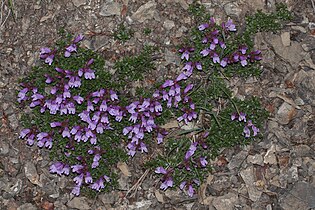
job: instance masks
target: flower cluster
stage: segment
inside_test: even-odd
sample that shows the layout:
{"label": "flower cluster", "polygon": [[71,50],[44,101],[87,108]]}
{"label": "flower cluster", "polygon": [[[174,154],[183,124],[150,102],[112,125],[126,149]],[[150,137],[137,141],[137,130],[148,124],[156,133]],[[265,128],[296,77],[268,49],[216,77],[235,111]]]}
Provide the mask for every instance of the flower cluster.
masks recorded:
{"label": "flower cluster", "polygon": [[205,36],[202,40],[203,45],[204,44],[208,46],[199,53],[204,57],[209,56],[213,61],[213,63],[218,63],[221,67],[225,67],[229,64],[234,64],[239,62],[243,67],[248,65],[248,61],[253,62],[258,60],[262,60],[260,55],[261,53],[259,50],[251,52],[247,52],[248,48],[245,46],[240,46],[238,50],[232,53],[225,53],[224,51],[226,48],[225,40],[228,33],[236,31],[235,25],[233,24],[232,20],[229,19],[226,23],[222,23],[221,29],[218,29],[214,18],[211,18],[209,23],[203,23],[197,28],[201,31],[203,31]]}
{"label": "flower cluster", "polygon": [[[116,124],[126,122],[118,133],[128,138],[126,149],[129,156],[134,157],[137,152],[148,153],[147,141],[146,135],[151,134],[157,144],[161,144],[168,132],[156,123],[156,118],[160,117],[165,109],[175,108],[182,114],[176,118],[180,124],[185,124],[198,119],[198,111],[194,102],[190,96],[194,87],[188,80],[193,74],[193,70],[204,71],[206,65],[200,60],[196,60],[201,54],[203,58],[209,57],[214,64],[218,64],[223,68],[230,64],[239,63],[244,67],[250,62],[260,60],[260,51],[248,52],[247,46],[240,46],[237,51],[227,54],[225,40],[227,34],[236,31],[235,24],[230,20],[218,27],[213,17],[209,22],[202,24],[197,28],[205,35],[201,43],[208,46],[199,52],[195,47],[184,47],[180,49],[181,59],[185,62],[181,73],[174,79],[167,79],[151,96],[146,98],[140,97],[136,100],[131,101],[127,106],[123,106],[116,91],[104,87],[91,90],[87,93],[78,89],[88,81],[96,79],[96,70],[93,69],[94,59],[90,57],[80,68],[72,69],[55,68],[51,74],[45,74],[45,89],[41,91],[30,82],[20,84],[23,88],[18,94],[18,103],[28,103],[31,108],[39,107],[40,113],[48,113],[58,119],[49,123],[50,130],[43,131],[35,126],[21,130],[20,136],[30,146],[36,143],[38,147],[52,149],[54,143],[59,142],[58,137],[67,140],[62,151],[66,157],[75,158],[76,164],[57,161],[50,166],[50,173],[69,175],[71,171],[74,176],[73,180],[75,184],[72,190],[72,194],[79,195],[82,186],[87,186],[94,190],[99,191],[111,182],[110,174],[102,172],[95,173],[91,170],[97,170],[108,163],[106,157],[111,151],[103,148],[100,136],[107,131],[117,131]],[[209,131],[203,130],[191,141],[187,141],[186,150],[181,163],[174,167],[166,166],[158,166],[154,172],[162,175],[160,189],[165,190],[174,186],[174,178],[179,171],[187,174],[193,172],[192,168],[202,169],[207,168],[209,156],[205,151],[208,147],[206,140],[209,135]],[[61,49],[41,48],[40,58],[47,64],[51,66],[56,55],[61,55],[67,58],[78,52],[78,44],[84,37],[80,34],[68,45]],[[260,130],[254,126],[250,120],[246,121],[246,113],[233,113],[231,119],[245,122],[244,133],[246,138],[250,137],[252,131],[255,137]],[[190,176],[180,181],[180,189],[186,192],[190,197],[197,191],[193,188],[200,186],[200,180]],[[86,148],[85,154],[78,155],[77,145],[84,144]],[[66,116],[65,120],[60,120],[62,116]],[[76,121],[69,120],[72,116]]]}
{"label": "flower cluster", "polygon": [[[210,18],[209,22],[199,25],[198,30],[202,32],[204,36],[202,40],[202,44],[208,46],[199,52],[193,47],[190,46],[179,49],[179,53],[181,54],[181,59],[184,60],[184,65],[182,73],[174,80],[168,80],[161,86],[162,90],[161,92],[163,100],[167,101],[167,107],[173,107],[177,108],[180,101],[187,106],[180,109],[185,113],[176,119],[179,121],[184,121],[186,124],[191,121],[197,118],[197,113],[195,110],[195,105],[189,97],[187,92],[193,89],[193,84],[188,84],[182,91],[181,89],[180,82],[187,79],[192,76],[194,68],[203,72],[203,62],[200,60],[196,60],[199,56],[193,53],[200,54],[204,58],[210,58],[214,64],[218,64],[223,68],[230,64],[240,63],[243,68],[250,62],[254,62],[261,59],[260,55],[260,51],[247,52],[248,48],[245,46],[240,46],[238,50],[232,53],[227,53],[226,39],[228,34],[236,31],[236,27],[230,19],[225,23],[222,23],[221,27],[218,26],[214,18]],[[176,167],[181,170],[192,171],[191,167],[198,168],[204,168],[208,165],[207,156],[200,156],[198,150],[204,150],[208,147],[205,141],[209,134],[210,133],[206,131],[197,136],[194,142],[191,143],[183,158],[183,162]],[[173,185],[173,182],[170,175],[173,170],[167,171],[161,166],[156,169],[155,173],[163,174],[161,187],[160,188],[165,190]],[[182,181],[179,188],[186,192],[191,197],[194,193],[193,184],[199,186],[199,181],[198,179]],[[250,121],[249,121],[244,130],[245,137],[249,137],[250,133],[249,128],[252,128],[255,137],[259,131]],[[238,117],[240,121],[246,121],[246,115],[242,113]],[[195,61],[190,61],[192,57]]]}
{"label": "flower cluster", "polygon": [[252,130],[254,138],[256,136],[260,130],[253,124],[251,120],[248,120],[247,122],[246,115],[246,114],[242,112],[238,113],[234,113],[231,115],[231,119],[232,121],[237,120],[240,122],[242,121],[246,123],[243,130],[243,133],[246,138],[249,138],[251,135],[250,127]]}

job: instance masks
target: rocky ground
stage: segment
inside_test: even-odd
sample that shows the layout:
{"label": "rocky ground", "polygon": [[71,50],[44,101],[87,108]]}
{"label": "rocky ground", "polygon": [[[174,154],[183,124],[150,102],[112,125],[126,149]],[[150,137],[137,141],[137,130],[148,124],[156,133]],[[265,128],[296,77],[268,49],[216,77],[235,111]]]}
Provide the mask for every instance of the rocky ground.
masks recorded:
{"label": "rocky ground", "polygon": [[[240,25],[245,15],[252,13],[257,9],[273,11],[275,2],[285,2],[294,14],[294,19],[277,33],[258,33],[255,38],[256,48],[261,50],[263,54],[262,66],[263,70],[261,77],[247,79],[235,78],[231,82],[235,96],[241,98],[251,94],[261,98],[266,108],[271,114],[267,122],[263,140],[252,144],[244,148],[225,149],[219,158],[214,161],[215,171],[207,177],[207,181],[201,188],[197,195],[190,199],[178,190],[160,191],[156,185],[156,180],[150,172],[139,169],[130,169],[132,176],[126,176],[122,173],[119,181],[121,190],[106,194],[99,194],[94,200],[83,197],[73,197],[70,193],[70,186],[67,178],[50,174],[48,170],[49,162],[46,151],[28,147],[17,138],[21,128],[19,121],[21,114],[16,101],[16,92],[19,88],[18,80],[28,73],[38,61],[40,48],[52,45],[58,37],[57,32],[61,27],[74,34],[83,33],[88,38],[83,42],[84,46],[102,53],[106,57],[108,68],[118,58],[138,51],[144,45],[148,43],[161,47],[162,57],[157,64],[157,73],[167,67],[177,69],[181,67],[176,48],[191,27],[196,27],[187,10],[192,1],[188,0],[97,0],[93,1],[89,0],[13,0],[15,20],[9,12],[8,0],[2,0],[0,22],[0,128],[0,209],[21,210],[46,209],[44,210],[83,209],[205,209],[227,210],[232,209],[267,209],[302,210],[315,209],[315,70],[315,9],[312,0],[210,0],[202,2],[213,16],[221,18],[231,17]],[[134,35],[127,43],[121,44],[113,38],[112,34],[120,23],[124,23],[135,31]],[[143,33],[146,27],[153,31],[148,36]]]}

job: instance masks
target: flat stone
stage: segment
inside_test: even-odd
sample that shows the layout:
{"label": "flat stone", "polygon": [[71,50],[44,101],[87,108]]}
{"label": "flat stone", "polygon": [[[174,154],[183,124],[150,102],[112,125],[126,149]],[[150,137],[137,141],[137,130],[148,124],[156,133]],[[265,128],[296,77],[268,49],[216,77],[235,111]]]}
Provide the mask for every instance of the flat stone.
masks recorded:
{"label": "flat stone", "polygon": [[276,114],[276,118],[279,123],[283,125],[285,125],[287,124],[296,116],[297,112],[295,108],[286,102],[283,102],[281,106],[279,108]]}
{"label": "flat stone", "polygon": [[295,184],[290,192],[288,192],[280,196],[279,200],[280,206],[284,209],[289,209],[302,210],[315,208],[315,198],[314,200],[315,194],[315,187],[313,186],[309,183],[300,181]]}
{"label": "flat stone", "polygon": [[275,145],[272,145],[267,151],[264,157],[264,163],[267,164],[273,165],[277,163],[277,159],[275,153],[276,149],[275,151]]}
{"label": "flat stone", "polygon": [[259,165],[263,166],[264,165],[263,160],[264,162],[262,155],[258,154],[254,155],[253,157],[253,155],[249,155],[247,158],[247,162],[250,163]]}
{"label": "flat stone", "polygon": [[256,188],[254,184],[256,180],[255,181],[254,172],[254,167],[251,166],[241,171],[240,174],[246,185],[246,186],[248,193],[249,198],[253,201],[258,201],[262,194],[262,192],[256,189]]}
{"label": "flat stone", "polygon": [[241,7],[236,3],[234,2],[229,2],[224,5],[224,10],[225,12],[228,16],[239,17],[242,11]]}
{"label": "flat stone", "polygon": [[283,46],[287,47],[290,46],[291,41],[290,40],[290,32],[285,32],[281,34],[281,39]]}
{"label": "flat stone", "polygon": [[81,210],[88,210],[92,208],[89,205],[86,197],[75,197],[67,203],[67,206],[71,208],[75,208]]}
{"label": "flat stone", "polygon": [[165,20],[163,24],[163,27],[168,30],[171,30],[175,25],[174,21],[170,20]]}
{"label": "flat stone", "polygon": [[217,210],[223,210],[234,209],[235,205],[237,205],[239,202],[238,195],[233,193],[229,193],[223,196],[215,197],[212,204],[216,209]]}
{"label": "flat stone", "polygon": [[2,140],[0,142],[0,155],[6,155],[9,151],[9,144]]}
{"label": "flat stone", "polygon": [[42,187],[42,185],[39,180],[39,176],[38,174],[35,166],[34,163],[30,162],[27,162],[24,167],[25,175],[29,181],[33,184],[38,185]]}
{"label": "flat stone", "polygon": [[102,203],[106,205],[107,204],[114,204],[117,199],[118,201],[118,197],[117,193],[112,193],[113,192],[109,193],[105,193],[98,196],[99,198],[102,202]]}
{"label": "flat stone", "polygon": [[37,209],[33,204],[29,203],[26,203],[22,205],[17,208],[17,210],[37,210]]}
{"label": "flat stone", "polygon": [[234,156],[233,156],[231,160],[229,160],[229,162],[227,166],[230,169],[228,170],[232,170],[239,167],[243,162],[245,160],[248,153],[246,151],[242,151],[240,152]]}
{"label": "flat stone", "polygon": [[72,0],[72,3],[75,5],[73,6],[79,7],[86,4],[86,0]]}
{"label": "flat stone", "polygon": [[[276,54],[280,55],[282,57],[286,60],[291,63],[291,64],[294,68],[298,67],[299,63],[303,60],[303,53],[302,55],[303,49],[300,43],[293,41],[291,42],[290,46],[286,46],[283,44],[281,36],[275,34],[271,34],[271,33],[266,36],[266,41],[270,44],[271,44]],[[285,41],[286,43],[287,45],[287,41]]]}
{"label": "flat stone", "polygon": [[120,15],[122,6],[121,4],[115,1],[111,0],[107,0],[102,6],[100,12],[98,13],[102,16],[109,17],[109,16]]}
{"label": "flat stone", "polygon": [[154,1],[150,1],[145,4],[139,7],[137,11],[131,16],[132,19],[137,21],[141,23],[147,20],[154,18],[156,15],[156,9],[157,3]]}

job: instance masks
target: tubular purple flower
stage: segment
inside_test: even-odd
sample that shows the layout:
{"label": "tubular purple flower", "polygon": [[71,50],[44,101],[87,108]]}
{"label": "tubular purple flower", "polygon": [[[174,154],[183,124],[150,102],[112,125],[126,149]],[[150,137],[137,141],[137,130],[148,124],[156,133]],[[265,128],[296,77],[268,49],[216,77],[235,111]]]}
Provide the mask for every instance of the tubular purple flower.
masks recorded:
{"label": "tubular purple flower", "polygon": [[73,43],[77,43],[83,40],[84,38],[85,37],[81,34],[79,34],[73,41]]}
{"label": "tubular purple flower", "polygon": [[183,92],[185,94],[186,94],[191,90],[193,89],[194,85],[192,84],[188,84],[185,88]]}
{"label": "tubular purple flower", "polygon": [[71,166],[72,172],[77,173],[81,173],[81,170],[85,167],[79,164],[75,164],[77,165],[73,165]]}
{"label": "tubular purple flower", "polygon": [[205,157],[200,157],[200,163],[202,167],[206,167],[208,163]]}
{"label": "tubular purple flower", "polygon": [[155,171],[155,173],[160,174],[167,174],[167,171],[162,167],[157,167]]}
{"label": "tubular purple flower", "polygon": [[165,190],[169,187],[172,187],[173,185],[173,181],[171,177],[169,177],[161,184],[160,189]]}
{"label": "tubular purple flower", "polygon": [[239,115],[238,119],[239,121],[243,121],[246,122],[246,113],[240,112]]}
{"label": "tubular purple flower", "polygon": [[90,172],[86,172],[85,177],[85,182],[86,184],[94,182],[93,181],[93,180],[91,176]]}
{"label": "tubular purple flower", "polygon": [[250,129],[246,126],[245,125],[243,132],[246,138],[250,137]]}
{"label": "tubular purple flower", "polygon": [[104,186],[104,182],[102,181],[104,181],[102,177],[98,179],[95,183],[91,185],[91,188],[97,191],[101,191],[99,190],[102,189],[106,186]]}
{"label": "tubular purple flower", "polygon": [[80,185],[75,185],[72,190],[71,193],[74,195],[79,196],[80,194]]}
{"label": "tubular purple flower", "polygon": [[198,27],[199,30],[202,31],[208,28],[209,26],[209,24],[207,23],[203,23],[205,24],[202,24],[199,26]]}
{"label": "tubular purple flower", "polygon": [[255,125],[252,125],[251,127],[253,131],[253,136],[256,136],[260,130],[259,131],[259,127],[258,129]]}
{"label": "tubular purple flower", "polygon": [[190,197],[192,197],[195,191],[191,184],[188,186],[188,191],[187,192]]}
{"label": "tubular purple flower", "polygon": [[23,138],[22,139],[26,137],[24,136],[28,136],[26,135],[30,134],[31,130],[29,129],[23,129],[20,133],[19,138]]}
{"label": "tubular purple flower", "polygon": [[112,101],[117,100],[118,100],[118,96],[117,96],[116,92],[115,92],[112,90],[110,90],[110,97]]}
{"label": "tubular purple flower", "polygon": [[81,175],[76,176],[73,180],[77,185],[81,186],[83,181],[84,175],[83,177],[83,173],[79,174]]}

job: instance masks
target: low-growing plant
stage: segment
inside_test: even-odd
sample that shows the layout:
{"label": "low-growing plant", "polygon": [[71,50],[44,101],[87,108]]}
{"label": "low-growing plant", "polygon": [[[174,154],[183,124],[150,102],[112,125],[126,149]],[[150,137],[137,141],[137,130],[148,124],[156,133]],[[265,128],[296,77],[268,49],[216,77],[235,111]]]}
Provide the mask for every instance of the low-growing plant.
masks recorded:
{"label": "low-growing plant", "polygon": [[133,33],[134,33],[132,29],[127,28],[124,24],[119,24],[118,28],[116,30],[113,35],[115,40],[118,40],[122,42],[125,42],[131,39],[133,35]]}
{"label": "low-growing plant", "polygon": [[[161,152],[153,160],[146,162],[145,166],[154,169],[156,173],[162,175],[160,189],[164,190],[177,185],[191,197],[211,168],[209,161],[217,156],[223,148],[248,144],[262,136],[260,131],[266,118],[266,113],[257,98],[251,97],[242,101],[234,98],[227,85],[228,77],[235,75],[244,75],[243,72],[249,71],[247,75],[258,75],[251,70],[251,66],[261,59],[260,51],[254,50],[243,43],[236,48],[233,43],[237,29],[232,20],[218,24],[214,18],[206,19],[201,17],[197,9],[192,9],[203,22],[192,33],[192,37],[179,50],[183,64],[182,72],[174,78],[169,78],[154,87],[153,91],[141,89],[136,91],[139,95],[133,96],[128,90],[132,82],[147,79],[143,77],[155,68],[151,55],[154,49],[147,47],[140,55],[123,58],[114,65],[115,73],[111,74],[109,70],[104,69],[104,60],[94,52],[80,47],[79,43],[84,37],[79,35],[73,39],[66,35],[54,48],[41,48],[40,57],[45,64],[35,67],[29,76],[23,79],[21,84],[23,88],[18,94],[18,101],[22,107],[28,105],[33,109],[32,114],[24,115],[21,121],[24,128],[20,134],[20,138],[25,139],[28,145],[36,145],[41,148],[46,147],[51,151],[50,156],[54,162],[50,167],[50,173],[71,175],[74,181],[73,194],[79,195],[82,187],[96,191],[109,190],[115,187],[117,175],[114,170],[118,161],[125,161],[139,153],[148,153],[150,147],[162,147]],[[172,133],[161,125],[175,118],[180,126]],[[235,71],[227,70],[231,65]]]}

